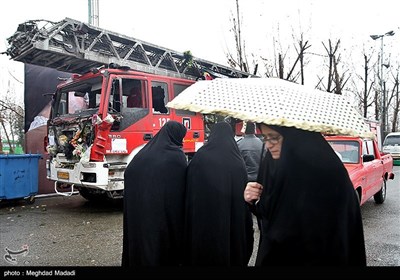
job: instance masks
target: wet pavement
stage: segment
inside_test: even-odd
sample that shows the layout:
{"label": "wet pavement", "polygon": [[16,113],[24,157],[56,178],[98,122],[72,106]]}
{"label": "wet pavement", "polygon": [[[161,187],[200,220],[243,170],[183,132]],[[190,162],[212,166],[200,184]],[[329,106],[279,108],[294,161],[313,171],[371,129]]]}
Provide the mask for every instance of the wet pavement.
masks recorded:
{"label": "wet pavement", "polygon": [[[79,195],[75,195],[68,197],[57,196],[44,198],[37,198],[33,205],[29,205],[23,201],[5,204],[3,201],[0,210],[0,217],[1,225],[0,232],[1,236],[0,245],[1,250],[4,254],[0,261],[0,266],[8,265],[29,266],[120,266],[122,250],[122,203],[117,203],[102,205],[90,203]],[[22,246],[28,246],[29,253],[25,255],[16,255],[14,263],[5,260],[6,248],[13,251],[21,250]]]}
{"label": "wet pavement", "polygon": [[[112,203],[96,204],[88,201],[79,195],[74,195],[69,197],[60,196],[40,197],[31,205],[24,200],[10,201],[1,201],[0,206],[0,266],[88,266],[92,267],[109,266],[120,266],[122,251],[122,203]],[[387,189],[387,200],[381,205],[376,205],[372,198],[362,206],[362,211],[366,244],[368,266],[400,266],[400,167],[395,167],[396,180],[389,181]],[[255,226],[255,239],[254,254],[257,250],[258,240],[258,230]],[[249,263],[250,266],[254,265],[255,253]]]}
{"label": "wet pavement", "polygon": [[[0,261],[0,266],[14,265],[19,266],[120,266],[122,251],[122,203],[118,202],[102,205],[89,202],[79,195],[74,195],[69,197],[57,196],[42,198],[36,198],[34,205],[29,205],[24,201],[3,202],[0,206],[1,235],[0,246],[4,254]],[[24,245],[28,247],[28,254],[16,255],[14,263],[5,259],[6,248],[15,252],[23,250]],[[258,241],[258,229],[255,229],[256,240],[253,255],[250,261],[250,265],[254,265]]]}

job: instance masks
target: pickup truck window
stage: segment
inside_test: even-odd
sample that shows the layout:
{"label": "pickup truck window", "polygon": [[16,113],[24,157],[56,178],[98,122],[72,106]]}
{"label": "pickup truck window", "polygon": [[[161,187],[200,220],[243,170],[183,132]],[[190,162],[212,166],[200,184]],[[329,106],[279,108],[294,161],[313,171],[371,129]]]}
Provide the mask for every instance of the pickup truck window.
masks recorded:
{"label": "pickup truck window", "polygon": [[373,141],[369,140],[365,140],[366,141],[364,141],[366,148],[362,150],[364,150],[363,154],[372,155],[374,155],[374,150]]}
{"label": "pickup truck window", "polygon": [[336,152],[340,154],[343,163],[358,163],[360,158],[359,157],[359,146],[358,142],[354,141],[330,141],[332,140],[328,141],[328,142]]}

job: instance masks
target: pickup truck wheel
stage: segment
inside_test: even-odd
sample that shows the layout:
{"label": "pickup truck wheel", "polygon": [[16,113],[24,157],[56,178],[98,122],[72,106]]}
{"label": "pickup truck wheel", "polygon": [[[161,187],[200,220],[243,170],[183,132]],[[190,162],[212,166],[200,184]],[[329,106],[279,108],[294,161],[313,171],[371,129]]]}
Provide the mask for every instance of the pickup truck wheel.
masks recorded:
{"label": "pickup truck wheel", "polygon": [[386,195],[386,180],[384,180],[382,184],[382,186],[379,192],[377,192],[374,196],[375,203],[380,204],[381,204],[385,201]]}
{"label": "pickup truck wheel", "polygon": [[356,189],[355,192],[357,199],[359,203],[361,202],[360,195]]}

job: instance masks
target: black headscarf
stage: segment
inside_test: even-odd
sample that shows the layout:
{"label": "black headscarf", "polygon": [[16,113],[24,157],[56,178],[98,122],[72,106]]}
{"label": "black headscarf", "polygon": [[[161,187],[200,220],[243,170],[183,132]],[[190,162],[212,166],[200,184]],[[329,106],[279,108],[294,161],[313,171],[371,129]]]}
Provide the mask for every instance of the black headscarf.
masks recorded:
{"label": "black headscarf", "polygon": [[122,266],[146,266],[177,265],[181,264],[184,212],[185,176],[187,164],[186,156],[181,148],[183,139],[186,133],[186,128],[180,123],[173,121],[168,121],[160,130],[132,160],[129,164],[124,174],[125,185],[124,190],[123,242]]}
{"label": "black headscarf", "polygon": [[185,242],[185,260],[187,265],[214,266],[246,266],[252,254],[253,242],[253,227],[251,214],[243,198],[243,194],[247,181],[247,174],[244,162],[237,146],[231,126],[227,123],[222,122],[214,125],[207,143],[196,153],[188,165],[187,174],[187,180]]}
{"label": "black headscarf", "polygon": [[288,127],[268,126],[283,135],[283,140],[280,159],[274,160],[268,151],[260,168],[258,181],[264,186],[262,196],[256,206],[258,214],[262,219],[262,235],[256,262],[256,265],[342,265],[365,266],[366,260],[362,220],[359,203],[347,171],[344,166],[331,147],[321,134]]}

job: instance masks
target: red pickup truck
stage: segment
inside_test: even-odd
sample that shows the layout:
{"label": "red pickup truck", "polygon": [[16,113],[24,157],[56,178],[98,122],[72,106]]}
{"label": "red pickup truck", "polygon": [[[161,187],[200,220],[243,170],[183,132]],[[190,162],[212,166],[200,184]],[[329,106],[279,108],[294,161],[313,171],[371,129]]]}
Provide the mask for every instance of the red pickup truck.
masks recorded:
{"label": "red pickup truck", "polygon": [[363,204],[373,196],[375,201],[378,204],[382,204],[386,197],[386,181],[390,179],[394,179],[393,166],[393,157],[389,154],[384,154],[380,152],[376,141],[371,139],[363,139],[358,137],[338,136],[325,136],[326,139],[331,145],[343,162],[350,176],[359,199],[361,205]]}

